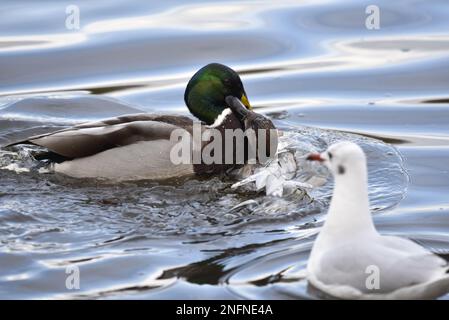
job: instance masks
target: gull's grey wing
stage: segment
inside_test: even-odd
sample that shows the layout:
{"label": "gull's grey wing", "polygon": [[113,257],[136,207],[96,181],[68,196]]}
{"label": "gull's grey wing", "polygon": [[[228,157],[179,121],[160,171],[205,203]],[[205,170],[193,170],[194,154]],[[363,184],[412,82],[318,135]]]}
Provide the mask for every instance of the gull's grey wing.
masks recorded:
{"label": "gull's grey wing", "polygon": [[[325,253],[319,264],[320,278],[324,284],[347,285],[358,290],[363,293],[387,293],[401,288],[408,287],[436,279],[438,275],[443,275],[447,267],[447,263],[439,257],[431,253],[424,250],[417,250],[414,243],[408,244],[406,239],[402,240],[394,246],[391,245],[391,240],[387,238],[387,242],[382,241],[377,243],[367,243],[361,244],[357,243],[338,246]],[[380,287],[374,292],[368,288],[366,284],[370,274],[374,276],[379,276],[379,281]],[[384,246],[386,242],[389,246]]]}
{"label": "gull's grey wing", "polygon": [[147,141],[163,139],[169,139],[173,130],[180,128],[190,130],[192,123],[192,118],[168,115],[135,114],[106,119],[101,121],[81,124],[70,128],[47,134],[31,137],[25,140],[11,144],[11,145],[27,143],[42,146],[59,155],[72,159],[89,156],[115,147],[128,145],[140,141]]}

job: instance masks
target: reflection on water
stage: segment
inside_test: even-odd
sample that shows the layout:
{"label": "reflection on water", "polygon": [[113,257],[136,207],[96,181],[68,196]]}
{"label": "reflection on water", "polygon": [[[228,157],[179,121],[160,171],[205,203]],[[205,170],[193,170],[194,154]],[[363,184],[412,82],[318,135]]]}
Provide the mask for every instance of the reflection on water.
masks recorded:
{"label": "reflection on water", "polygon": [[[363,145],[370,158],[370,196],[376,223],[382,232],[407,236],[444,255],[449,252],[448,230],[449,156],[449,75],[448,2],[443,0],[430,1],[377,1],[381,16],[381,30],[371,31],[365,28],[365,11],[368,1],[209,1],[189,3],[182,1],[153,2],[141,1],[7,1],[2,2],[3,14],[0,26],[0,144],[88,120],[137,111],[187,113],[183,100],[184,87],[190,76],[200,67],[210,62],[222,62],[240,71],[252,105],[275,120],[278,126],[291,133],[296,149],[302,152],[322,149],[334,139],[352,139]],[[0,297],[23,298],[311,298],[302,275],[313,239],[323,219],[331,192],[331,181],[312,191],[311,199],[298,194],[281,199],[267,197],[250,190],[233,191],[227,179],[185,180],[162,184],[148,182],[111,185],[28,172],[16,173],[18,168],[34,168],[27,148],[20,148],[0,154],[0,166],[12,169],[0,171]],[[70,291],[65,288],[65,267],[77,265],[81,271],[81,291]],[[80,30],[68,30],[65,26],[67,4],[80,6]]]}

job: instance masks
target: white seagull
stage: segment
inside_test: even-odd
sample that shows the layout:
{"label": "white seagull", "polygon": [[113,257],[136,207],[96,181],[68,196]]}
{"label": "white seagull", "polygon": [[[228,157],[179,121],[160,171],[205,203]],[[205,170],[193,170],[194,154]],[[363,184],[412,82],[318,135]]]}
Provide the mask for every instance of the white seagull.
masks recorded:
{"label": "white seagull", "polygon": [[326,220],[312,248],[307,267],[307,279],[312,286],[336,298],[349,299],[433,299],[449,292],[449,263],[409,239],[392,236],[381,235],[377,232],[370,214],[367,185],[367,170],[365,154],[358,145],[347,141],[334,144],[321,154],[310,154],[308,160],[320,161],[329,168],[335,179],[333,195]]}

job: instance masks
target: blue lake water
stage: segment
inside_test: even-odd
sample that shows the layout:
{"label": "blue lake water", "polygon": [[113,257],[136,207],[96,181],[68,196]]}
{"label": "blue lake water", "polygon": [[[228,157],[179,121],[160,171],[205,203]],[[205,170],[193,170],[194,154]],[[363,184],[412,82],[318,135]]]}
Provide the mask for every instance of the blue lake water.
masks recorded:
{"label": "blue lake water", "polygon": [[[335,140],[349,139],[360,143],[369,156],[370,197],[376,225],[381,232],[408,237],[447,257],[449,251],[449,1],[243,1],[239,2],[221,1],[188,2],[182,1],[7,1],[2,2],[0,13],[0,143],[84,121],[140,110],[188,114],[183,98],[186,82],[196,70],[210,62],[221,62],[239,71],[252,106],[275,121],[278,128],[291,133],[298,149],[304,151],[319,150]],[[31,165],[26,148],[0,152],[0,237],[0,298],[39,298],[254,299],[315,299],[302,275],[313,240],[324,218],[332,189],[332,179],[309,194],[314,201],[295,195],[280,199],[249,191],[230,190],[231,181],[221,178],[184,180],[173,183],[150,182],[107,184],[33,172],[18,172],[14,164]],[[365,8],[373,3],[380,8],[380,30],[367,30]],[[80,29],[71,30],[66,27],[66,6],[76,4],[80,11]],[[80,290],[66,288],[67,268],[74,266],[80,269]],[[254,200],[250,206],[234,207],[247,200]]]}

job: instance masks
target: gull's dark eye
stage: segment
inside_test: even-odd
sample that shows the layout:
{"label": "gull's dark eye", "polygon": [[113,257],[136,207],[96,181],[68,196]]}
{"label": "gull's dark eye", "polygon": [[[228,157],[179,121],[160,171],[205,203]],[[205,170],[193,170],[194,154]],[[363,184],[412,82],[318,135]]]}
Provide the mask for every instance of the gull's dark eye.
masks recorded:
{"label": "gull's dark eye", "polygon": [[345,168],[341,165],[339,165],[338,168],[338,173],[340,174],[344,174],[345,172]]}
{"label": "gull's dark eye", "polygon": [[332,160],[333,155],[331,154],[333,153],[328,152],[329,161],[330,160]]}

